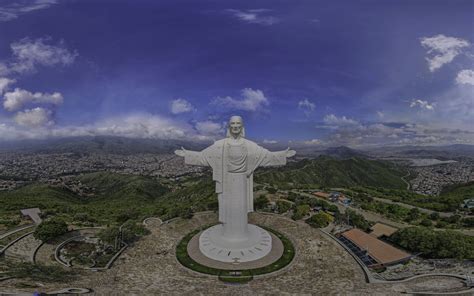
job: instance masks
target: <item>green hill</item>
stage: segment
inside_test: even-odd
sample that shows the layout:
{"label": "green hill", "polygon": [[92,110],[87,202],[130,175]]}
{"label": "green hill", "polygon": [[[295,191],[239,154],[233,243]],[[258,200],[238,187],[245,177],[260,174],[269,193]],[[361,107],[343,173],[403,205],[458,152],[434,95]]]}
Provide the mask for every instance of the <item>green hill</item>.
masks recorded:
{"label": "green hill", "polygon": [[19,214],[19,210],[26,208],[37,207],[44,209],[63,209],[69,207],[70,205],[81,204],[81,198],[68,190],[60,188],[53,188],[43,184],[31,184],[12,191],[8,191],[0,192],[0,215],[2,218],[9,213],[15,212],[15,213]]}
{"label": "green hill", "polygon": [[256,175],[256,182],[263,183],[274,184],[280,188],[298,187],[302,188],[309,187],[341,187],[368,186],[401,189],[407,186],[400,178],[406,173],[390,163],[386,162],[355,157],[348,159],[339,160],[326,156],[321,156],[315,159],[307,159],[276,169],[268,169],[260,170]]}
{"label": "green hill", "polygon": [[110,199],[131,199],[129,198],[154,199],[160,197],[168,192],[168,188],[162,185],[161,183],[154,179],[141,176],[117,174],[106,172],[97,172],[79,176],[78,178],[81,182],[89,187],[94,187],[98,197]]}
{"label": "green hill", "polygon": [[38,183],[33,183],[15,190],[0,192],[0,224],[12,226],[20,221],[20,209],[35,207],[40,208],[44,214],[49,215],[61,216],[67,221],[87,225],[102,225],[122,223],[129,219],[141,220],[146,217],[155,216],[170,218],[180,215],[184,215],[190,209],[194,211],[200,211],[217,208],[217,200],[215,196],[213,183],[210,177],[201,177],[189,180],[180,180],[170,186],[165,185],[165,180],[159,180],[147,177],[106,172],[98,172],[83,175],[76,177],[86,186],[94,188],[95,196],[84,198],[64,188],[57,188]]}

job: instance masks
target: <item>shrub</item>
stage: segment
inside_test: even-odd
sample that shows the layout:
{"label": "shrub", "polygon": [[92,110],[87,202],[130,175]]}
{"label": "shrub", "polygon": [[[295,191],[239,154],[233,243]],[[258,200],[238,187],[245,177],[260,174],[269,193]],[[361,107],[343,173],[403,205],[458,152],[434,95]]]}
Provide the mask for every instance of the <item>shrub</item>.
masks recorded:
{"label": "shrub", "polygon": [[126,243],[130,243],[137,240],[140,237],[149,234],[150,232],[149,230],[145,228],[142,224],[136,223],[136,221],[130,220],[123,224],[122,229],[122,237],[123,239]]}
{"label": "shrub", "polygon": [[106,244],[113,245],[115,244],[115,241],[119,233],[119,228],[115,226],[116,227],[109,227],[101,230],[97,235],[102,242]]}
{"label": "shrub", "polygon": [[432,225],[432,221],[428,219],[423,219],[420,223],[420,225],[427,227],[433,226]]}

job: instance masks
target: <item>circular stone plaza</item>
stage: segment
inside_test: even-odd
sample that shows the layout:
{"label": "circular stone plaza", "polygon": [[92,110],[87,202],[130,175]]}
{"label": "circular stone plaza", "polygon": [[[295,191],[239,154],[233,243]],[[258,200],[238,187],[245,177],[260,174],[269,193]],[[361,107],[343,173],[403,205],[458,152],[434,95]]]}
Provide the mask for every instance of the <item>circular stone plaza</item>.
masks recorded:
{"label": "circular stone plaza", "polygon": [[[351,255],[339,244],[321,231],[304,223],[296,222],[284,217],[271,214],[255,213],[249,214],[249,222],[279,232],[293,242],[295,255],[292,261],[283,268],[273,272],[256,276],[250,281],[243,284],[233,284],[220,281],[217,276],[200,273],[183,266],[176,257],[176,250],[182,240],[193,231],[197,233],[206,226],[217,223],[217,214],[204,212],[197,214],[190,220],[176,219],[162,224],[156,219],[151,219],[146,224],[151,233],[125,250],[110,269],[99,272],[81,270],[79,276],[69,282],[57,283],[41,283],[36,287],[21,285],[28,280],[12,279],[1,281],[0,292],[19,293],[31,292],[39,290],[43,292],[56,291],[69,287],[91,289],[91,295],[398,295],[403,293],[424,292],[444,292],[447,286],[457,290],[462,290],[462,281],[455,278],[438,276],[420,278],[393,283],[367,283],[364,272]],[[198,244],[197,240],[199,236],[194,235],[186,245],[190,257],[204,264],[212,265],[208,258],[196,252]],[[272,247],[272,251],[263,258],[266,262],[259,262],[262,266],[275,261],[285,248],[278,244],[279,240],[273,240],[277,243]],[[52,259],[49,264],[58,264]],[[213,266],[218,269],[226,266]],[[260,266],[246,266],[255,268]]]}

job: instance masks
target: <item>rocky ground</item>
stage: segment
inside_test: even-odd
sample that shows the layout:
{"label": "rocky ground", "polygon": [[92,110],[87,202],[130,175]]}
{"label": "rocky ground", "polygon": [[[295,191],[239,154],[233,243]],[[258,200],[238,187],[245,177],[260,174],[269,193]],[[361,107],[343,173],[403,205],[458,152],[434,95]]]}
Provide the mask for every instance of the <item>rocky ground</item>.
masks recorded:
{"label": "rocky ground", "polygon": [[283,273],[256,279],[245,285],[232,285],[226,284],[213,277],[197,274],[182,267],[175,258],[174,247],[184,235],[196,228],[217,221],[216,214],[198,214],[190,220],[178,219],[168,224],[161,225],[150,223],[148,227],[153,232],[126,250],[110,270],[102,272],[82,272],[82,275],[72,282],[51,284],[37,283],[38,288],[18,288],[25,280],[9,280],[1,282],[0,292],[7,291],[53,291],[68,287],[92,288],[94,295],[397,295],[408,291],[433,289],[445,291],[451,287],[459,289],[461,281],[449,278],[437,278],[436,287],[421,279],[397,284],[366,284],[363,272],[354,260],[342,247],[319,231],[303,223],[299,223],[280,216],[259,214],[251,214],[250,222],[271,227],[283,233],[294,241],[296,245],[297,255],[292,263]]}

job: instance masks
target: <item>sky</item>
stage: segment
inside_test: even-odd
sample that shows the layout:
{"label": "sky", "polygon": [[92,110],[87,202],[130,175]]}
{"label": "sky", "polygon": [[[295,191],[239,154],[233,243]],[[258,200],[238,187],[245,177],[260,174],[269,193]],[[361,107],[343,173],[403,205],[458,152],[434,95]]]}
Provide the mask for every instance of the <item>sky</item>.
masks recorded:
{"label": "sky", "polygon": [[60,0],[0,0],[0,141],[105,135],[135,138],[182,139],[197,141],[210,141],[224,137],[226,123],[231,115],[242,115],[246,128],[247,138],[263,143],[278,143],[294,145],[370,147],[388,145],[417,145],[474,144],[474,1],[403,0],[391,1],[244,1]]}

